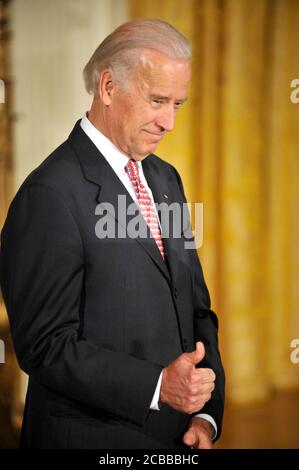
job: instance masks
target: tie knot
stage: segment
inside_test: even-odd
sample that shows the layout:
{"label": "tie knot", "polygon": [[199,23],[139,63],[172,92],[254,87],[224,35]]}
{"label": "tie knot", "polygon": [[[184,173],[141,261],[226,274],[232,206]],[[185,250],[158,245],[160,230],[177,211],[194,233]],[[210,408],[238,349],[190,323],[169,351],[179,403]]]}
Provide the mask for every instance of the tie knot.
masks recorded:
{"label": "tie knot", "polygon": [[134,160],[130,159],[125,168],[126,171],[128,175],[131,180],[134,179],[139,178],[139,172],[138,163]]}

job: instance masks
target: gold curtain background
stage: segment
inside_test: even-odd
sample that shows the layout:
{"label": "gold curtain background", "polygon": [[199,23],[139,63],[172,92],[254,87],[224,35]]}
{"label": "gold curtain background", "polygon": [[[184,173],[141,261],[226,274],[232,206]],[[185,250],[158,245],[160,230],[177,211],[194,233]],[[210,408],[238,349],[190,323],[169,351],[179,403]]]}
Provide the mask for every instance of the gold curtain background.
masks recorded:
{"label": "gold curtain background", "polygon": [[0,100],[0,225],[1,229],[7,213],[7,208],[12,196],[12,162],[11,139],[10,105],[11,91],[11,84],[8,71],[8,45],[10,33],[7,24],[6,9],[4,3],[0,3],[0,78],[4,83],[4,89],[3,98],[1,92],[1,99],[4,98],[2,103]]}
{"label": "gold curtain background", "polygon": [[174,133],[168,136],[158,149],[158,154],[176,166],[182,175],[188,200],[204,203],[204,234],[203,245],[199,251],[213,304],[220,321],[220,344],[227,376],[227,398],[232,403],[254,403],[266,398],[275,390],[291,389],[299,387],[299,364],[293,364],[290,359],[292,339],[299,338],[299,183],[299,105],[291,102],[291,81],[299,77],[299,2],[294,0],[139,0],[130,0],[130,18],[159,18],[170,22],[187,36],[193,47],[193,78],[189,101],[179,113]]}
{"label": "gold curtain background", "polygon": [[[10,62],[9,57],[11,33],[9,26],[7,10],[8,1],[0,1],[0,78],[4,83],[4,102],[0,102],[0,230],[1,230],[7,214],[7,210],[13,194],[13,179],[12,113],[11,109],[12,93],[12,82],[10,72]],[[19,415],[22,413],[22,404],[19,397],[20,378],[19,369],[14,354],[8,325],[6,312],[0,291],[0,339],[5,343],[5,364],[0,364],[0,449],[4,441],[4,447],[6,441],[3,435],[8,435],[7,441],[9,441],[10,435],[14,435],[9,424],[3,418],[4,413],[10,414],[13,424],[15,424],[15,420],[19,420]]]}

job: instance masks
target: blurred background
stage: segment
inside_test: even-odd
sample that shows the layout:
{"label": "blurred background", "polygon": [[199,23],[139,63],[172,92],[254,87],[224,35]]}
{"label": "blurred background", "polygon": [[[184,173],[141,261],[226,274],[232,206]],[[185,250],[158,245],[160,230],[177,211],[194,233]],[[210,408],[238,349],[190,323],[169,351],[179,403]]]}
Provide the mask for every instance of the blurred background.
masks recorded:
{"label": "blurred background", "polygon": [[[220,326],[220,345],[227,376],[227,399],[223,435],[216,448],[299,448],[299,354],[290,343],[299,337],[299,32],[299,0],[158,0],[1,0],[0,5],[0,160],[0,228],[4,222],[10,201],[25,177],[56,147],[67,137],[76,121],[88,110],[91,100],[83,86],[82,69],[96,47],[118,24],[130,19],[147,17],[167,20],[185,34],[193,46],[193,79],[188,103],[179,111],[174,132],[161,143],[157,153],[176,167],[182,175],[188,200],[204,204],[203,244],[199,251],[214,309],[218,314]],[[17,447],[26,386],[26,375],[20,372],[14,356],[5,309],[0,295],[0,448]]]}

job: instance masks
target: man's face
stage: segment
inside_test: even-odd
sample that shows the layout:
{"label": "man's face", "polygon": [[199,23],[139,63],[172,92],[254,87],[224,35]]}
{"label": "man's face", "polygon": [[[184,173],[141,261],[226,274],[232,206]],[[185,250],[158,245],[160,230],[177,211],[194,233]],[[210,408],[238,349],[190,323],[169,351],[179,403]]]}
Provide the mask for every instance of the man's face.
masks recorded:
{"label": "man's face", "polygon": [[156,51],[146,50],[142,56],[139,64],[130,79],[129,84],[125,87],[116,86],[112,94],[109,125],[109,137],[121,151],[136,160],[141,160],[154,151],[165,134],[173,129],[176,113],[179,108],[187,99],[188,86],[191,78],[191,68],[190,61],[184,60],[173,60]]}

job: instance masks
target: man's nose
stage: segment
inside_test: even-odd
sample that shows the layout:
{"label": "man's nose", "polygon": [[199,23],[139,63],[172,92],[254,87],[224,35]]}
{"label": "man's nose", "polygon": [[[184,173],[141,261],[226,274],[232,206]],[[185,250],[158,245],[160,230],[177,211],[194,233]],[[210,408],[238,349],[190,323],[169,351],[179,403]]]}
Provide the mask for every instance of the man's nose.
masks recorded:
{"label": "man's nose", "polygon": [[172,105],[167,107],[166,107],[162,110],[161,111],[157,120],[157,124],[166,131],[169,132],[173,130],[175,121],[175,111]]}

